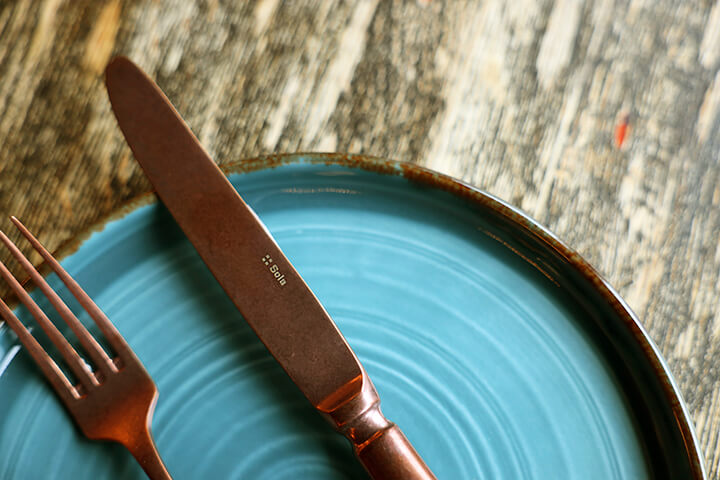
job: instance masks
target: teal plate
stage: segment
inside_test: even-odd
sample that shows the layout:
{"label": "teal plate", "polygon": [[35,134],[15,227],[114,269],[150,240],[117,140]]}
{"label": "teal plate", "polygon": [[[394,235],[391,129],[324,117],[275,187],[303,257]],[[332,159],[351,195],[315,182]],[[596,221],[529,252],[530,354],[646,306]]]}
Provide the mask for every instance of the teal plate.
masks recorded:
{"label": "teal plate", "polygon": [[[400,425],[439,479],[594,479],[705,478],[698,448],[684,407],[668,369],[630,310],[585,262],[544,229],[509,206],[456,181],[411,165],[366,158],[324,155],[290,155],[237,163],[229,177],[233,184],[261,218],[334,319],[377,386],[386,416]],[[111,318],[155,379],[160,395],[153,426],[159,450],[176,479],[366,479],[345,440],[331,430],[284,374],[231,304],[165,209],[147,195],[102,224],[61,262]],[[86,441],[73,424],[9,329],[0,326],[0,479],[140,479],[145,477],[128,453],[115,444]]]}

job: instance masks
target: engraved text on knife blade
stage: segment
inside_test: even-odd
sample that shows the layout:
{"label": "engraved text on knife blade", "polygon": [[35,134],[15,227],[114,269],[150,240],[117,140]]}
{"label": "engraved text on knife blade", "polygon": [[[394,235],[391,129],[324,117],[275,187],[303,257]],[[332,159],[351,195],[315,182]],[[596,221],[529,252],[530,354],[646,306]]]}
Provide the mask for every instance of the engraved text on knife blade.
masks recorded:
{"label": "engraved text on knife blade", "polygon": [[280,286],[284,286],[287,282],[286,283],[285,275],[280,272],[278,265],[274,263],[272,259],[268,253],[262,259],[263,263],[267,266],[269,271],[274,277]]}

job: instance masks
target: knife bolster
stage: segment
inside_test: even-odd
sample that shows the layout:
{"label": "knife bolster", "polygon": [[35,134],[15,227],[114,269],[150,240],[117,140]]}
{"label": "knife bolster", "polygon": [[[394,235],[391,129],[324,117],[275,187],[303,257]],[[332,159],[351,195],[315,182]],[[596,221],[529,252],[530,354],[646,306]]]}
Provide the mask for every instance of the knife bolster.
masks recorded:
{"label": "knife bolster", "polygon": [[348,438],[356,450],[361,447],[395,425],[386,419],[380,410],[380,399],[369,377],[363,371],[363,380],[361,389],[357,394],[333,410],[323,414],[336,430]]}
{"label": "knife bolster", "polygon": [[338,431],[350,440],[355,454],[372,478],[378,480],[435,480],[435,477],[402,432],[396,425],[385,418],[381,411],[379,397],[367,374],[363,370],[363,383],[359,393],[332,411],[322,413]]}

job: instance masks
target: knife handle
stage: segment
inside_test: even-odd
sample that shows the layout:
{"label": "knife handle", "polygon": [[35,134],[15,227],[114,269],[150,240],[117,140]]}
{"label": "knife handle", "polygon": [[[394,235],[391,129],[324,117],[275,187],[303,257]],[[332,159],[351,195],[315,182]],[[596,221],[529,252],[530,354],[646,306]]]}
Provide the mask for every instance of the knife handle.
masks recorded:
{"label": "knife handle", "polygon": [[330,411],[321,411],[336,429],[351,441],[354,453],[374,480],[436,480],[436,478],[410,443],[398,426],[387,420],[381,411],[379,397],[367,374],[363,371],[363,383],[360,391],[353,397]]}
{"label": "knife handle", "polygon": [[394,423],[392,426],[382,431],[362,446],[354,446],[355,454],[373,479],[380,480],[436,480],[436,478],[418,454],[400,429]]}

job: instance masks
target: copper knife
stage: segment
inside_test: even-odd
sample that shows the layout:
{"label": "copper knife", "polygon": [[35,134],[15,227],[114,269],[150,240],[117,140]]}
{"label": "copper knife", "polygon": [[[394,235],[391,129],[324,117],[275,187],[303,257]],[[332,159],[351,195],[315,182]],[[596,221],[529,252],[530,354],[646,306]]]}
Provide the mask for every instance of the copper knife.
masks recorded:
{"label": "copper knife", "polygon": [[130,148],[161,199],[221,286],[259,338],[310,402],[336,429],[350,440],[356,455],[373,479],[431,480],[435,477],[398,427],[383,416],[377,392],[366,372],[327,312],[282,252],[269,232],[255,213],[242,199],[202,146],[162,91],[146,74],[127,58],[117,56],[106,68],[105,81],[114,114]]}

